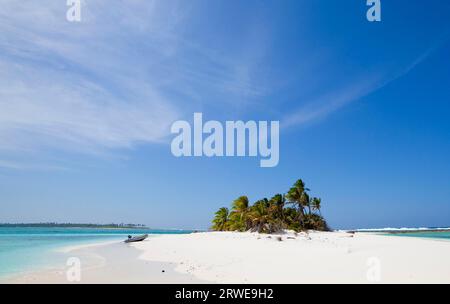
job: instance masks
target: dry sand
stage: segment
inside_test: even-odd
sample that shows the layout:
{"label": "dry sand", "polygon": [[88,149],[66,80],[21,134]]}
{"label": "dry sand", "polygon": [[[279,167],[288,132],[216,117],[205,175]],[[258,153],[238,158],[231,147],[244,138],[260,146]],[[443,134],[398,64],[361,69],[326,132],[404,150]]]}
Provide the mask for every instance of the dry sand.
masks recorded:
{"label": "dry sand", "polygon": [[149,261],[171,262],[177,265],[175,270],[181,273],[189,274],[206,281],[225,283],[450,283],[450,242],[430,239],[378,235],[367,233],[350,234],[343,232],[314,232],[307,234],[261,235],[253,233],[211,232],[186,235],[166,235],[153,238],[148,241],[132,245],[142,251],[140,258]]}

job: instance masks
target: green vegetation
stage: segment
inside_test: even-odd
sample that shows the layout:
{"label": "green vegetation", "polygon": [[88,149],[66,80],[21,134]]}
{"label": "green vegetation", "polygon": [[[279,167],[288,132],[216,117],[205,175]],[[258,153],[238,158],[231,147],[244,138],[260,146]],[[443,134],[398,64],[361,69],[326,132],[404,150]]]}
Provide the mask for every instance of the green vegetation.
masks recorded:
{"label": "green vegetation", "polygon": [[265,198],[256,202],[251,207],[247,196],[241,196],[232,202],[231,211],[227,208],[223,207],[216,212],[213,221],[212,229],[216,231],[248,231],[264,233],[274,233],[285,229],[289,229],[297,231],[308,230],[316,230],[325,231],[329,230],[326,222],[321,214],[321,199],[316,197],[311,197],[308,193],[310,190],[306,187],[304,182],[300,179],[293,185],[285,195],[277,194],[270,199]]}
{"label": "green vegetation", "polygon": [[146,225],[136,224],[113,224],[115,223],[109,224],[90,224],[68,223],[0,223],[0,227],[4,228],[5,227],[38,227],[47,228],[45,227],[52,228],[106,228],[119,229],[146,228]]}

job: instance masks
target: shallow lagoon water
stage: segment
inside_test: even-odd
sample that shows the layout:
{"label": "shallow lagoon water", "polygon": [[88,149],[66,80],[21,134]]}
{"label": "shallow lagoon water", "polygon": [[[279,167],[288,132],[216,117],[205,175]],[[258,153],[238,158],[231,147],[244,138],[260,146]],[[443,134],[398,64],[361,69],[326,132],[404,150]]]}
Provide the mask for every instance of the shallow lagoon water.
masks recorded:
{"label": "shallow lagoon water", "polygon": [[158,234],[175,234],[190,233],[190,231],[172,230],[130,229],[77,228],[66,228],[36,227],[30,228],[26,227],[12,228],[0,228],[0,277],[14,275],[26,272],[42,270],[51,268],[55,265],[63,263],[67,259],[67,255],[59,250],[65,247],[93,243],[112,241],[123,241],[128,235],[149,234],[150,236]]}

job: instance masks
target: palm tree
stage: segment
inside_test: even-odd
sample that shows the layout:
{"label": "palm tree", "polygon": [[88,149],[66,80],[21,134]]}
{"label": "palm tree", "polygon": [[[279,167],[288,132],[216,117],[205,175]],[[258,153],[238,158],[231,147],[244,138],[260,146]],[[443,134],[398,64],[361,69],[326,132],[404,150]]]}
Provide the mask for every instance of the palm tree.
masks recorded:
{"label": "palm tree", "polygon": [[272,197],[269,201],[270,207],[269,205],[270,211],[270,212],[274,218],[275,219],[282,221],[284,220],[284,215],[283,210],[285,206],[286,202],[286,199],[284,195],[280,194],[276,194],[276,195]]}
{"label": "palm tree", "polygon": [[286,228],[297,231],[301,228],[298,220],[299,214],[297,209],[296,208],[288,207],[283,210],[283,219],[284,217],[283,223]]}
{"label": "palm tree", "polygon": [[271,217],[269,213],[269,203],[267,199],[263,199],[254,203],[250,210],[248,216],[251,223],[252,231],[270,233],[271,231],[270,223],[271,221]]}
{"label": "palm tree", "polygon": [[276,194],[271,198],[269,202],[274,204],[280,208],[283,209],[286,202],[285,196],[281,194]]}
{"label": "palm tree", "polygon": [[301,226],[303,226],[305,212],[304,211],[305,206],[307,206],[306,202],[308,198],[306,192],[310,190],[306,187],[304,182],[300,179],[290,188],[290,189],[286,195],[286,199],[292,204],[294,204],[298,207],[299,213],[299,221]]}
{"label": "palm tree", "polygon": [[311,214],[311,199],[308,194],[309,193],[305,192],[301,195],[301,197],[300,201],[303,208],[308,208],[308,214]]}
{"label": "palm tree", "polygon": [[213,220],[213,225],[212,229],[218,231],[222,231],[226,230],[228,224],[229,216],[229,212],[228,208],[222,207],[215,213],[215,217]]}
{"label": "palm tree", "polygon": [[321,216],[321,210],[320,212],[321,206],[321,198],[314,197],[311,202],[311,206],[313,210],[314,211],[318,211]]}
{"label": "palm tree", "polygon": [[248,230],[248,223],[247,214],[249,210],[249,201],[247,196],[242,196],[237,199],[233,201],[232,208],[230,215],[231,227],[234,230],[244,231]]}

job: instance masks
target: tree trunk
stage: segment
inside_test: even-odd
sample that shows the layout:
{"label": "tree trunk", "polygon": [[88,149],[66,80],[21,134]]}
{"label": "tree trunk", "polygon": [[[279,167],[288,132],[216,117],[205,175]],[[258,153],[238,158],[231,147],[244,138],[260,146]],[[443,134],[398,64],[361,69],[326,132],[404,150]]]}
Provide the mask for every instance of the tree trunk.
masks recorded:
{"label": "tree trunk", "polygon": [[301,227],[304,228],[304,213],[303,206],[299,205],[299,209],[300,213],[299,222]]}

